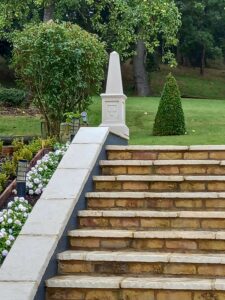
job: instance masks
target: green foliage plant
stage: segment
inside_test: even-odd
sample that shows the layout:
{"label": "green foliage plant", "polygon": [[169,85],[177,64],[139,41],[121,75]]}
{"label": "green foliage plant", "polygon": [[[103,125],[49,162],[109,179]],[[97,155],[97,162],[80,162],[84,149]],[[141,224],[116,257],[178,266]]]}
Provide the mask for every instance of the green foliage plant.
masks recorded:
{"label": "green foliage plant", "polygon": [[68,112],[64,114],[64,115],[66,119],[66,123],[72,123],[74,119],[79,119],[81,116],[81,114],[77,112],[73,113],[75,112]]}
{"label": "green foliage plant", "polygon": [[25,91],[19,89],[11,88],[6,88],[0,87],[0,105],[2,105],[12,107],[18,107],[25,103],[26,102],[27,94]]}
{"label": "green foliage plant", "polygon": [[180,92],[175,78],[170,73],[167,78],[161,98],[159,105],[158,111],[156,115],[153,130],[153,135],[158,136],[185,135],[185,122],[184,115],[182,107]]}
{"label": "green foliage plant", "polygon": [[6,174],[2,173],[0,173],[0,194],[4,189],[8,178]]}
{"label": "green foliage plant", "polygon": [[8,177],[12,177],[13,175],[13,178],[16,174],[16,167],[13,161],[8,158],[6,158],[6,160],[2,163],[1,167],[2,173],[6,174]]}
{"label": "green foliage plant", "polygon": [[86,109],[91,101],[91,96],[99,92],[104,74],[104,66],[107,56],[105,50],[105,45],[98,40],[96,36],[88,33],[78,26],[69,23],[57,24],[52,21],[35,25],[29,25],[21,32],[15,33],[13,40],[14,44],[13,57],[13,64],[17,74],[26,90],[30,90],[34,101],[46,121],[48,134],[51,136],[59,136],[60,128],[60,123],[63,122],[65,112],[72,111],[81,111]]}
{"label": "green foliage plant", "polygon": [[4,142],[0,140],[0,155],[2,153],[3,143]]}

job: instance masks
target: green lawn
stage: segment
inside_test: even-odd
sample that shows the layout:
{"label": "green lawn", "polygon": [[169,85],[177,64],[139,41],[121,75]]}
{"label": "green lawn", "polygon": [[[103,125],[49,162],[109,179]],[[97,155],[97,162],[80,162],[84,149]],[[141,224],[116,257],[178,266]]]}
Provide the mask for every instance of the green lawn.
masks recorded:
{"label": "green lawn", "polygon": [[[130,144],[163,145],[163,144],[174,145],[210,144],[225,144],[225,100],[205,100],[183,99],[183,106],[186,119],[187,131],[187,135],[183,136],[155,137],[151,135],[153,124],[159,101],[159,98],[145,98],[131,97],[126,101],[127,115],[127,124],[130,129]],[[33,135],[40,134],[40,121],[38,118],[20,117],[0,117],[0,135]],[[95,96],[94,101],[89,110],[89,118],[90,126],[98,126],[101,122],[101,99]]]}

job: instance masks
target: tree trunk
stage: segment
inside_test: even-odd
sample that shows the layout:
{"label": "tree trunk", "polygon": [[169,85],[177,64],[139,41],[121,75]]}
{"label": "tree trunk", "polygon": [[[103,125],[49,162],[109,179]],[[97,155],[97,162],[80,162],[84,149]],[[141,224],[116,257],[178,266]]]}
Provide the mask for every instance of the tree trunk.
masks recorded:
{"label": "tree trunk", "polygon": [[137,43],[136,48],[136,54],[133,59],[134,68],[134,72],[135,84],[138,96],[149,96],[150,94],[150,86],[147,72],[146,71],[145,60],[146,62],[146,49],[145,45],[143,41],[139,40]]}
{"label": "tree trunk", "polygon": [[205,70],[205,48],[203,45],[201,57],[201,62],[200,73],[203,77],[204,76]]}
{"label": "tree trunk", "polygon": [[53,20],[54,13],[55,7],[54,1],[52,1],[47,5],[45,6],[44,11],[43,21],[46,22],[51,21],[49,20]]}

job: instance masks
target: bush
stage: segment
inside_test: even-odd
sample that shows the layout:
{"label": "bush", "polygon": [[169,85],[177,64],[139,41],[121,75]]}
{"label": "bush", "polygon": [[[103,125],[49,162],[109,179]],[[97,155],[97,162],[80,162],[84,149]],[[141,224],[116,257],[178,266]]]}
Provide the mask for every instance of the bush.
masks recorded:
{"label": "bush", "polygon": [[8,179],[7,175],[3,173],[0,173],[0,193],[3,192],[4,189],[7,181]]}
{"label": "bush", "polygon": [[106,53],[104,48],[104,44],[99,41],[97,37],[83,30],[77,25],[73,25],[69,23],[58,24],[51,21],[51,22],[29,25],[21,32],[17,32],[14,36],[13,41],[14,45],[13,52],[13,63],[17,75],[26,89],[31,91],[34,102],[42,114],[46,122],[49,136],[59,136],[60,128],[60,123],[63,121],[64,113],[70,111],[82,111],[86,109],[90,103],[91,96],[99,92],[104,74],[104,65],[106,61]]}
{"label": "bush", "polygon": [[180,92],[175,78],[170,74],[167,77],[167,78],[161,98],[159,105],[158,111],[156,116],[153,131],[153,135],[159,136],[180,135],[185,135],[185,122],[183,110],[182,108]]}
{"label": "bush", "polygon": [[0,155],[2,153],[3,143],[4,142],[0,140]]}
{"label": "bush", "polygon": [[8,89],[6,88],[0,87],[0,105],[3,105],[11,107],[16,107],[20,106],[24,103],[25,103],[27,95],[25,91],[13,88]]}

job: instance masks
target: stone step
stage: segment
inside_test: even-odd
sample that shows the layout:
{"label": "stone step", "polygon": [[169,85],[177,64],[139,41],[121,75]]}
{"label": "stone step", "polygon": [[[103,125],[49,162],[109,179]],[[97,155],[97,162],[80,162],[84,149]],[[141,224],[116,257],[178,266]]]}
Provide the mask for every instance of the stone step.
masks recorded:
{"label": "stone step", "polygon": [[171,252],[191,252],[195,253],[204,252],[223,252],[225,249],[225,231],[200,231],[169,230],[150,230],[146,231],[128,230],[113,230],[107,229],[97,230],[80,229],[76,230],[73,230],[68,233],[72,250],[116,250],[132,249],[141,250]]}
{"label": "stone step", "polygon": [[108,160],[100,161],[100,165],[102,170],[102,175],[148,175],[152,174],[161,175],[225,175],[225,161],[213,160],[186,160],[181,160],[120,160]]}
{"label": "stone step", "polygon": [[192,160],[206,160],[210,159],[215,160],[225,160],[225,145],[220,145],[192,146],[110,146],[110,145],[106,147],[108,158],[110,160],[170,160],[174,160],[178,159],[179,160],[183,159]]}
{"label": "stone step", "polygon": [[94,176],[93,178],[95,186],[95,191],[147,191],[160,192],[164,191],[177,192],[206,192],[204,191],[214,192],[218,191],[219,192],[225,191],[225,176],[181,176],[149,175],[120,175],[116,176]]}
{"label": "stone step", "polygon": [[159,276],[190,276],[198,278],[199,277],[225,277],[225,254],[194,254],[172,253],[163,253],[133,252],[122,251],[118,252],[104,251],[66,251],[58,255],[59,265],[59,274],[91,274],[101,275],[105,274],[122,275],[141,276],[145,277],[150,275]]}
{"label": "stone step", "polygon": [[118,210],[125,209],[133,209],[138,210],[136,209],[173,210],[180,210],[184,209],[191,210],[225,210],[225,193],[205,192],[196,192],[192,193],[188,192],[177,192],[179,193],[171,192],[164,193],[138,192],[92,192],[86,194],[87,199],[87,203],[88,209],[107,209]]}
{"label": "stone step", "polygon": [[80,228],[89,228],[126,229],[139,229],[137,230],[156,229],[195,229],[210,230],[212,229],[225,230],[225,212],[213,211],[209,212],[205,211],[166,211],[135,211],[123,210],[119,211],[93,210],[86,210],[78,212]]}
{"label": "stone step", "polygon": [[182,300],[209,300],[221,300],[225,299],[225,280],[220,278],[216,279],[200,279],[183,277],[181,278],[174,277],[166,278],[151,277],[143,278],[115,276],[82,276],[69,275],[65,276],[58,276],[46,281],[47,289],[47,300],[59,300],[63,299],[68,300],[116,300],[120,299],[133,300]]}

